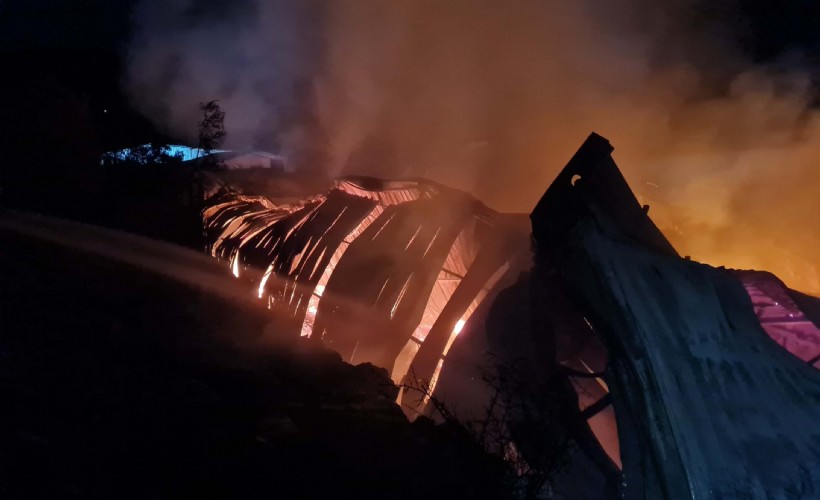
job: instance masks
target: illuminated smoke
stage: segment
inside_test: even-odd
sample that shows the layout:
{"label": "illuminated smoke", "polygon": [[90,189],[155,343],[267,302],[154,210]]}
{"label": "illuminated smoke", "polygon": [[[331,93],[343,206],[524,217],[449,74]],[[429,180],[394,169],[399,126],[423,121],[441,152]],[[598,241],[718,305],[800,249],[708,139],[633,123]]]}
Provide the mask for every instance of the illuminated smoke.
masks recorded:
{"label": "illuminated smoke", "polygon": [[302,168],[322,168],[332,175],[355,172],[385,176],[422,175],[469,190],[492,207],[506,211],[528,211],[577,147],[592,129],[608,137],[616,148],[615,158],[666,234],[683,254],[721,266],[770,269],[795,287],[820,293],[820,115],[811,109],[812,82],[797,70],[784,73],[750,63],[737,48],[738,27],[729,23],[737,12],[716,9],[714,2],[683,0],[669,2],[580,0],[575,2],[458,0],[240,1],[208,9],[189,0],[144,0],[135,13],[136,32],[127,82],[137,105],[170,130],[183,135],[195,130],[198,101],[218,98],[226,110],[230,147],[279,148]]}

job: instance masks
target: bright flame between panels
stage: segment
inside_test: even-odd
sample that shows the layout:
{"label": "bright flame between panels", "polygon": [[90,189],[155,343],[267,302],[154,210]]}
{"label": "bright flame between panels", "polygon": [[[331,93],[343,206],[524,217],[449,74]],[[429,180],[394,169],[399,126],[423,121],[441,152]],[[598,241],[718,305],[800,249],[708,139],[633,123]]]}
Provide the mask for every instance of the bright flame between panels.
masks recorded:
{"label": "bright flame between panels", "polygon": [[453,331],[454,334],[457,335],[460,333],[466,323],[466,321],[462,319],[460,319],[456,324]]}

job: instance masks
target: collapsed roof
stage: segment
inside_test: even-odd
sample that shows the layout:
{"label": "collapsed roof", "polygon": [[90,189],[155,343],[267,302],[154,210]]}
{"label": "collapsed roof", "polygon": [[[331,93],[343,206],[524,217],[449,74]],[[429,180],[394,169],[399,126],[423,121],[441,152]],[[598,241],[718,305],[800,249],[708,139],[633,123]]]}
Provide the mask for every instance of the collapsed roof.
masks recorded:
{"label": "collapsed roof", "polygon": [[228,259],[235,274],[256,270],[262,273],[258,279],[258,296],[289,319],[282,327],[322,341],[352,363],[369,362],[387,368],[398,383],[409,370],[428,380],[434,379],[445,353],[478,305],[513,262],[527,252],[527,234],[513,218],[494,212],[467,194],[426,180],[391,182],[361,177],[340,178],[330,191],[297,204],[277,205],[263,197],[226,192],[214,197],[203,214],[210,251],[216,257]]}
{"label": "collapsed roof", "polygon": [[388,369],[397,383],[411,376],[436,385],[440,397],[466,400],[477,385],[473,363],[487,351],[518,355],[551,380],[562,375],[576,388],[566,423],[591,464],[605,476],[622,463],[625,495],[630,498],[738,497],[749,498],[820,495],[820,454],[820,371],[820,330],[817,323],[820,300],[791,291],[770,274],[718,269],[681,258],[637,201],[611,157],[612,146],[593,133],[551,185],[530,216],[536,261],[533,269],[528,230],[520,216],[495,213],[466,193],[424,180],[392,182],[360,177],[340,178],[328,192],[295,204],[277,204],[266,198],[226,190],[212,199],[202,215],[211,254],[228,261],[235,275],[251,275],[260,298],[276,309],[281,329],[322,341],[352,363],[370,362]]}

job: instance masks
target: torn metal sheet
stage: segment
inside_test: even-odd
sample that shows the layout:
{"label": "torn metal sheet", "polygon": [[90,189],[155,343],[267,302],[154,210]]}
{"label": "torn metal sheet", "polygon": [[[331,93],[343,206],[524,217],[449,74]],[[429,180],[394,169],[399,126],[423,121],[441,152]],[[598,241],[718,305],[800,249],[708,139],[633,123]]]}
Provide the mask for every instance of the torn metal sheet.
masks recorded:
{"label": "torn metal sheet", "polygon": [[747,289],[732,272],[678,258],[624,184],[610,155],[612,149],[603,137],[593,135],[552,185],[531,216],[540,260],[553,264],[605,340],[610,356],[605,379],[613,397],[627,498],[812,498],[820,496],[820,373],[770,339],[752,305]]}

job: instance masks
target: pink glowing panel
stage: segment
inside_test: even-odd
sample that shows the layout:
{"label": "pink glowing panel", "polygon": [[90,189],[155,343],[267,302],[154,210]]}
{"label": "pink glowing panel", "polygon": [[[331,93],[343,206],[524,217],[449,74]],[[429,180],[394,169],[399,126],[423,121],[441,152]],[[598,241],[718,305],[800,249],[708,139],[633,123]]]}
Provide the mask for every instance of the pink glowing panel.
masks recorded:
{"label": "pink glowing panel", "polygon": [[769,336],[788,351],[803,361],[812,363],[816,368],[820,368],[820,330],[798,307],[790,296],[787,288],[776,276],[766,272],[745,271],[737,273],[751,299],[756,314],[763,328]]}

